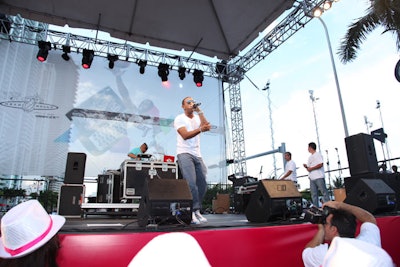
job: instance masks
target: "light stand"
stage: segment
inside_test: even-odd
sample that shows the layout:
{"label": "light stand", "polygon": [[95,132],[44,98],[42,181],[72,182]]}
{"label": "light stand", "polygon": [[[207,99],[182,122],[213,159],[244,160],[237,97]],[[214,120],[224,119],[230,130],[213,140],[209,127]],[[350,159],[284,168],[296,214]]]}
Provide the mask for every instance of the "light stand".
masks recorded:
{"label": "light stand", "polygon": [[328,150],[325,150],[326,154],[327,162],[326,162],[328,174],[329,188],[331,189],[329,189],[331,200],[333,195],[332,191],[331,176],[330,166],[329,159]]}

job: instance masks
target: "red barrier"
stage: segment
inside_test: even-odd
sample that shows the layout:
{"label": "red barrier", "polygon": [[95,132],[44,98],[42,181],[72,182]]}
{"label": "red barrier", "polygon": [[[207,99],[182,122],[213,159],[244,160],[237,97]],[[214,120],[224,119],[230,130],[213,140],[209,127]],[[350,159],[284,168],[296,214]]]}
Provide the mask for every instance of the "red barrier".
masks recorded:
{"label": "red barrier", "polygon": [[[289,267],[303,266],[301,253],[305,245],[312,237],[317,229],[316,225],[308,224],[297,224],[282,226],[272,226],[252,228],[240,228],[220,230],[203,230],[187,232],[197,239],[212,266],[224,266],[237,267],[250,266],[254,267],[261,266],[278,266]],[[96,234],[91,233],[77,234],[61,234],[61,249],[58,257],[59,267],[91,266],[116,266],[126,266],[139,250],[153,238],[163,232],[147,232],[145,233],[124,233]],[[376,219],[381,230],[382,246],[391,256],[396,264],[400,267],[400,249],[398,244],[400,239],[400,216],[391,216]],[[179,257],[179,244],[170,244],[177,248],[177,257]]]}

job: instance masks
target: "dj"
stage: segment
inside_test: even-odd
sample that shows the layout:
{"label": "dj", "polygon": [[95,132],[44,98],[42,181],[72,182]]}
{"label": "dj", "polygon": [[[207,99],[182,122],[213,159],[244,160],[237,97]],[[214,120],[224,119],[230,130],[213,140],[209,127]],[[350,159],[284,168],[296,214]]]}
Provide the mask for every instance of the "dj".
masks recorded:
{"label": "dj", "polygon": [[139,160],[141,159],[140,154],[144,154],[148,149],[148,147],[146,143],[143,143],[140,147],[136,147],[131,150],[127,155],[132,159]]}

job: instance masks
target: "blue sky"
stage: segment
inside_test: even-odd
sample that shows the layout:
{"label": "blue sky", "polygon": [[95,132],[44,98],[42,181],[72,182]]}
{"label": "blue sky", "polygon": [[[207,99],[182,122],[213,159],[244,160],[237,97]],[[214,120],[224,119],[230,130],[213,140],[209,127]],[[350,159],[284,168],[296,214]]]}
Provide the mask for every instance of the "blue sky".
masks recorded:
{"label": "blue sky", "polygon": [[[275,148],[282,143],[286,143],[286,150],[292,152],[293,158],[299,168],[306,161],[309,155],[306,147],[311,140],[317,143],[316,131],[309,91],[313,89],[316,99],[315,105],[321,149],[325,162],[329,159],[331,169],[337,169],[339,159],[342,167],[348,166],[344,139],[345,135],[340,110],[337,91],[333,74],[325,32],[320,21],[314,19],[301,30],[284,43],[262,62],[258,64],[245,75],[261,89],[270,80],[270,92]],[[345,0],[333,3],[333,7],[321,16],[327,25],[331,40],[344,107],[349,135],[368,132],[364,120],[365,115],[372,124],[371,131],[382,127],[379,111],[376,107],[376,100],[380,101],[382,115],[385,131],[388,135],[387,142],[391,159],[400,155],[398,114],[396,110],[400,96],[400,85],[394,77],[394,68],[399,58],[395,48],[395,38],[389,33],[381,34],[383,28],[379,28],[369,35],[363,44],[356,60],[345,65],[340,62],[336,54],[340,41],[345,35],[348,25],[358,18],[364,15],[370,1],[358,0]],[[256,89],[246,78],[241,84],[243,115],[246,149],[246,157],[272,150],[270,124],[267,93]],[[248,175],[265,178],[273,171],[273,156],[270,155],[247,161],[247,169]],[[382,145],[375,140],[375,147],[378,160],[384,160]],[[277,168],[283,168],[282,154],[276,154]],[[300,179],[302,189],[309,186],[307,178]],[[304,168],[300,168],[297,175],[306,175]],[[277,170],[277,176],[282,175],[282,170]],[[342,176],[347,177],[349,172],[345,172]],[[263,165],[263,174],[259,174]],[[332,173],[332,179],[338,174]],[[393,164],[400,164],[394,160]],[[339,158],[336,152],[338,148]]]}

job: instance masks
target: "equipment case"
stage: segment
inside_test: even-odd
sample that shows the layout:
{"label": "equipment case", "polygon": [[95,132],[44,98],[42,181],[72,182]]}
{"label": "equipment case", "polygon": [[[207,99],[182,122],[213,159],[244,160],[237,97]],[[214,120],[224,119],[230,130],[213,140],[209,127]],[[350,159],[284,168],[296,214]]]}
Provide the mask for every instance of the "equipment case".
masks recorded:
{"label": "equipment case", "polygon": [[121,194],[122,198],[137,198],[137,199],[141,197],[144,185],[146,179],[178,179],[177,164],[173,162],[151,162],[132,160],[125,160],[121,165]]}

